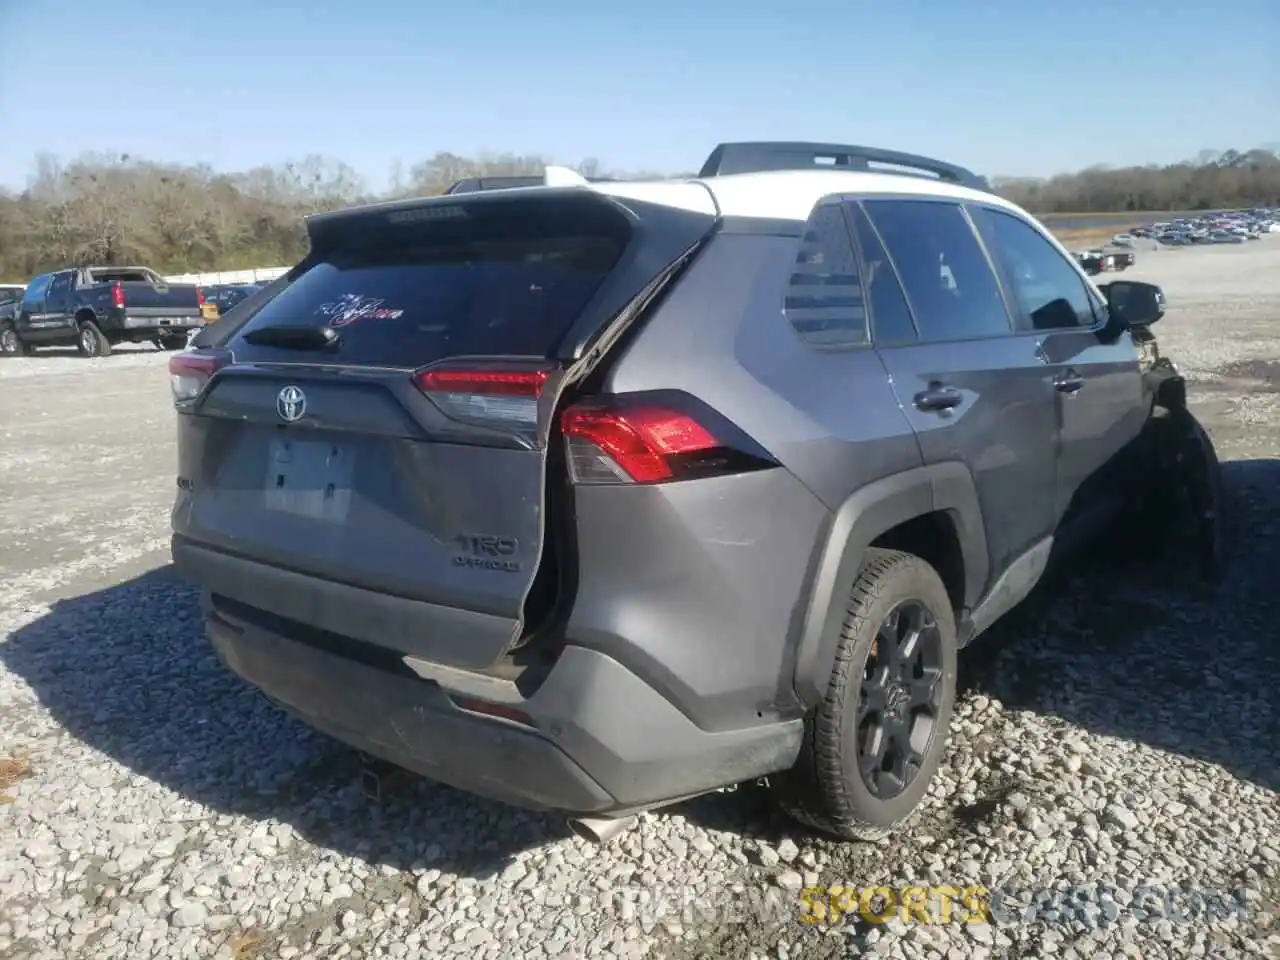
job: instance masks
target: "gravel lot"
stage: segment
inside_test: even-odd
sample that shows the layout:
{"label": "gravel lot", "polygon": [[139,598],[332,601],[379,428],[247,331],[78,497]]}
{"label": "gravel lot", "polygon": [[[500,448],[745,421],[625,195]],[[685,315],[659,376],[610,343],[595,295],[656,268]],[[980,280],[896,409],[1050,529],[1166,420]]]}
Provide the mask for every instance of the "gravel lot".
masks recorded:
{"label": "gravel lot", "polygon": [[[815,958],[865,954],[899,958],[1280,956],[1280,627],[1280,236],[1245,245],[1144,254],[1130,275],[1164,284],[1172,310],[1157,328],[1163,347],[1195,381],[1194,406],[1215,438],[1240,515],[1241,538],[1232,573],[1214,597],[1177,584],[1176,562],[1150,569],[1103,558],[1038,596],[965,655],[954,745],[916,828],[883,844],[835,845],[812,839],[772,815],[755,788],[711,796],[642,819],[638,828],[604,849],[571,837],[558,821],[501,807],[427,782],[407,780],[377,805],[361,796],[353,753],[283,717],[220,668],[201,637],[194,594],[166,569],[174,432],[161,356],[147,348],[91,362],[69,353],[0,363],[0,762],[0,894],[0,956],[26,958],[668,956]],[[983,884],[1013,893],[987,924],[799,923],[799,888],[832,885]],[[1137,890],[1143,884],[1242,895],[1238,908],[1210,915],[1203,901],[1179,899],[1171,913]],[[1114,888],[1110,901],[1084,899],[1054,912],[1025,906],[1030,890],[1097,884]]]}

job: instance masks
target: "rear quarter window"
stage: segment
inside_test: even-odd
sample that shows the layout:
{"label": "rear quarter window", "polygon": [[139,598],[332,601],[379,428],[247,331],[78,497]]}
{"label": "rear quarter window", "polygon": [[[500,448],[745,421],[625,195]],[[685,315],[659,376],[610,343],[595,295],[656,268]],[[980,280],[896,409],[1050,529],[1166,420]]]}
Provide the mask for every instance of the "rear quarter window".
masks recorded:
{"label": "rear quarter window", "polygon": [[824,347],[857,345],[867,343],[867,317],[855,253],[845,215],[839,202],[825,202],[814,210],[805,226],[786,291],[783,312],[798,335],[810,345]]}

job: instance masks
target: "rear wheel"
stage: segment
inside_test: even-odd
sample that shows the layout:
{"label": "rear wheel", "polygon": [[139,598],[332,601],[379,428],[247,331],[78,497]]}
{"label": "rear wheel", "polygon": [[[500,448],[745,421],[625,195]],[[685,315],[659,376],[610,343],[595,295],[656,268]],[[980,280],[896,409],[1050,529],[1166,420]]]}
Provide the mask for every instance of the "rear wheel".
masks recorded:
{"label": "rear wheel", "polygon": [[105,357],[111,355],[112,347],[109,341],[94,321],[86,320],[81,322],[79,329],[78,348],[82,356],[89,357]]}
{"label": "rear wheel", "polygon": [[171,334],[158,337],[155,343],[161,351],[173,351],[181,349],[187,345],[187,337],[182,334]]}
{"label": "rear wheel", "polygon": [[845,839],[879,839],[889,834],[912,814],[923,799],[945,749],[956,689],[956,628],[948,594],[937,572],[921,558],[903,552],[872,549],[852,590],[827,695],[806,721],[806,738],[795,767],[769,782],[782,809],[806,826]]}
{"label": "rear wheel", "polygon": [[11,324],[0,325],[0,356],[11,357],[20,357],[29,353],[26,345],[19,337]]}

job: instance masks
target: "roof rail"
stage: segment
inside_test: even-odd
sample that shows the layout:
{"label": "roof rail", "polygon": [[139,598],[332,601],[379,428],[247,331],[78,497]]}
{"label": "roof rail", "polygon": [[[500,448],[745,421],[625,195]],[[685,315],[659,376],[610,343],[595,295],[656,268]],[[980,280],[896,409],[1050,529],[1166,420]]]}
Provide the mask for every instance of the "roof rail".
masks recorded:
{"label": "roof rail", "polygon": [[[470,177],[456,182],[444,191],[445,195],[534,186],[547,185],[547,173],[539,175],[497,176]],[[606,182],[614,182],[614,178],[600,177],[581,177],[587,183]],[[548,169],[557,171],[555,178],[558,183],[566,182],[562,172],[568,168],[550,167]]]}
{"label": "roof rail", "polygon": [[[989,192],[991,188],[984,178],[962,167],[927,157],[874,147],[820,143],[763,141],[751,142],[721,143],[713,150],[699,173],[699,178],[755,172],[820,169],[924,175],[970,188]],[[877,170],[872,163],[894,168]]]}

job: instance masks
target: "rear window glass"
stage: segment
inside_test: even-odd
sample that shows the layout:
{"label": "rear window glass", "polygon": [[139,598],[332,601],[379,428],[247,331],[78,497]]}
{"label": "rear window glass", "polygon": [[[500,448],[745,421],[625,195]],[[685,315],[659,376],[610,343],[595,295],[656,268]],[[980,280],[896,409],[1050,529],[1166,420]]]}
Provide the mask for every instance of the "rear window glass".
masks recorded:
{"label": "rear window glass", "polygon": [[159,278],[155,275],[143,270],[111,269],[96,269],[90,271],[91,279],[95,282],[153,282]]}
{"label": "rear window glass", "polygon": [[381,236],[337,245],[255,313],[232,343],[236,353],[287,360],[301,351],[243,344],[245,334],[267,327],[330,326],[342,335],[334,357],[336,361],[411,368],[452,356],[485,355],[547,356],[552,352],[619,259],[628,238],[611,219],[595,229],[555,229],[557,224],[523,218],[500,232],[487,229],[476,235],[454,230],[445,235],[427,228],[383,231]]}

